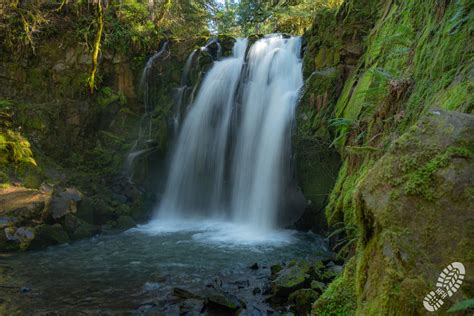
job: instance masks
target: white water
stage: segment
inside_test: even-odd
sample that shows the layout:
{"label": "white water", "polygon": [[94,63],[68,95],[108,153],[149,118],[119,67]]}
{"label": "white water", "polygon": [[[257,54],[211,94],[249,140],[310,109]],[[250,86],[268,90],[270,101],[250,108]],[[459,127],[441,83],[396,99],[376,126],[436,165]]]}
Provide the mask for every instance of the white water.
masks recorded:
{"label": "white water", "polygon": [[154,221],[142,228],[151,233],[162,230],[163,224],[178,223],[172,226],[184,229],[197,218],[232,222],[222,231],[211,230],[211,234],[200,235],[203,239],[221,241],[244,237],[257,241],[268,240],[260,234],[265,231],[267,237],[272,235],[277,224],[277,218],[282,206],[284,186],[289,168],[290,146],[290,132],[300,89],[303,84],[300,54],[300,38],[286,38],[274,35],[258,40],[249,50],[246,59],[247,39],[239,39],[235,44],[232,56],[216,62],[204,78],[197,96],[183,122],[178,137],[165,190]]}
{"label": "white water", "polygon": [[140,120],[137,138],[134,142],[125,161],[124,171],[129,181],[133,181],[134,173],[134,166],[137,158],[146,153],[152,150],[146,147],[146,142],[151,138],[152,128],[151,112],[153,111],[154,105],[152,99],[153,87],[150,86],[151,77],[153,74],[153,65],[167,52],[168,46],[168,42],[165,42],[159,51],[150,57],[145,66],[141,76],[140,86],[143,91],[144,112]]}
{"label": "white water", "polygon": [[175,134],[178,133],[182,118],[183,106],[186,100],[187,92],[191,87],[188,86],[188,81],[189,73],[191,69],[194,58],[198,50],[196,49],[189,55],[186,61],[181,79],[180,87],[178,87],[177,91],[173,121],[173,129]]}

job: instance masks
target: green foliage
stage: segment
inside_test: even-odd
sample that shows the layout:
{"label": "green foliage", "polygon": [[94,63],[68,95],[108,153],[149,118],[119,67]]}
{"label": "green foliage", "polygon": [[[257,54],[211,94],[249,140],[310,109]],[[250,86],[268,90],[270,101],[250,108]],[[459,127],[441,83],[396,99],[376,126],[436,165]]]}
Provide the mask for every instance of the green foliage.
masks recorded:
{"label": "green foliage", "polygon": [[109,87],[104,87],[99,90],[99,92],[96,101],[99,106],[104,107],[105,107],[115,102],[117,102],[121,105],[125,105],[127,102],[125,95],[120,91],[116,91]]}
{"label": "green foliage", "polygon": [[473,312],[474,310],[474,299],[467,299],[469,300],[464,300],[457,303],[448,309],[448,312],[452,313],[456,312],[469,311]]}
{"label": "green foliage", "polygon": [[311,315],[318,316],[345,316],[354,315],[357,307],[357,299],[353,280],[355,271],[355,258],[352,258],[346,265],[344,272],[334,280],[313,305]]}
{"label": "green foliage", "polygon": [[458,157],[469,158],[472,154],[467,148],[449,147],[446,151],[437,155],[426,163],[426,164],[420,167],[418,166],[413,173],[409,174],[405,186],[405,192],[408,194],[417,194],[422,196],[428,200],[432,200],[436,198],[432,188],[433,184],[433,175],[440,169],[447,166],[451,158]]}
{"label": "green foliage", "polygon": [[0,131],[0,165],[6,165],[10,163],[14,164],[15,166],[19,166],[25,164],[37,165],[32,153],[29,142],[18,132],[11,130],[7,130]]}
{"label": "green foliage", "polygon": [[255,34],[265,34],[277,32],[299,35],[303,34],[305,30],[309,28],[312,23],[315,14],[320,10],[326,8],[334,8],[341,5],[342,0],[299,0],[255,1],[251,0],[231,1],[227,0],[217,13],[214,18],[217,23],[217,30],[221,33],[232,34],[242,36],[247,36]]}

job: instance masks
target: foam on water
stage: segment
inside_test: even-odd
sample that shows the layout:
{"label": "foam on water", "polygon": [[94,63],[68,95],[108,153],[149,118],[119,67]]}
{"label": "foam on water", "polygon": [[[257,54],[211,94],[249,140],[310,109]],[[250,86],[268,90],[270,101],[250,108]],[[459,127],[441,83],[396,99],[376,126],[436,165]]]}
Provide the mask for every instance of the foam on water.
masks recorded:
{"label": "foam on water", "polygon": [[278,247],[290,244],[295,241],[295,231],[291,230],[276,229],[264,230],[249,224],[232,222],[230,221],[211,219],[198,219],[157,219],[145,225],[140,225],[129,230],[128,233],[132,233],[139,232],[153,236],[180,233],[192,233],[192,240],[196,242],[207,244],[212,244],[224,247],[244,247],[265,246]]}

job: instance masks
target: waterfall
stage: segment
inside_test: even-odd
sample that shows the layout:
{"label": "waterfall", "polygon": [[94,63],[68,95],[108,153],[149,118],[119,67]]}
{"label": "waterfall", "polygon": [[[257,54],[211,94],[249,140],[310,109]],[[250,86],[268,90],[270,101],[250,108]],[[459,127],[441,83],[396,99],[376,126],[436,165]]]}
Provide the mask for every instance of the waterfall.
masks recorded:
{"label": "waterfall", "polygon": [[232,55],[215,62],[204,78],[196,97],[181,125],[172,157],[167,184],[157,211],[157,220],[183,218],[223,218],[239,223],[252,225],[262,230],[276,227],[278,214],[281,210],[284,197],[284,187],[288,177],[290,165],[290,134],[300,89],[303,85],[302,64],[300,57],[301,43],[300,37],[286,38],[280,35],[271,35],[257,41],[248,49],[248,39],[238,39],[234,45]]}
{"label": "waterfall", "polygon": [[239,221],[247,221],[261,227],[273,227],[276,223],[276,215],[281,203],[281,198],[285,175],[289,168],[290,146],[290,129],[293,119],[298,99],[299,91],[303,84],[302,73],[302,64],[299,57],[301,48],[299,38],[284,39],[280,36],[274,36],[257,41],[251,48],[249,52],[248,79],[244,85],[240,125],[237,132],[237,142],[235,152],[234,165],[232,169],[234,182],[232,193],[232,208],[234,218]]}
{"label": "waterfall", "polygon": [[177,92],[174,112],[173,121],[173,129],[175,134],[177,134],[179,127],[181,123],[181,118],[183,109],[182,108],[186,101],[187,91],[193,88],[188,86],[189,73],[191,69],[194,57],[198,51],[196,48],[189,56],[186,61],[181,78],[180,87],[178,87]]}
{"label": "waterfall", "polygon": [[153,96],[153,86],[151,85],[153,73],[153,68],[157,60],[162,57],[168,48],[168,42],[164,42],[160,50],[151,56],[148,60],[141,75],[140,86],[143,92],[144,112],[140,119],[138,135],[129,152],[125,161],[124,172],[129,181],[133,181],[134,171],[134,167],[136,159],[145,153],[149,152],[151,149],[147,147],[147,142],[151,139],[152,127],[152,120],[151,115],[154,108]]}

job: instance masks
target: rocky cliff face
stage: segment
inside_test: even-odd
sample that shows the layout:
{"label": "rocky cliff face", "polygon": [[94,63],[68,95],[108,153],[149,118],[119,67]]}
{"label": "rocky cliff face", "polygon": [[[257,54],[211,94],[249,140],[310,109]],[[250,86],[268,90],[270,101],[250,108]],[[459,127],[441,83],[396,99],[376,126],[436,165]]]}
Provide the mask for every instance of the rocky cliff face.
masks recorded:
{"label": "rocky cliff face", "polygon": [[[398,315],[424,314],[423,298],[434,285],[438,273],[451,262],[459,261],[472,268],[472,218],[470,210],[474,209],[470,176],[472,172],[472,137],[468,135],[472,125],[473,102],[471,97],[473,60],[468,45],[472,15],[467,1],[447,1],[403,2],[387,0],[371,1],[352,0],[344,3],[341,7],[322,11],[306,36],[308,42],[305,55],[306,88],[299,111],[296,138],[296,152],[302,189],[309,199],[317,195],[318,167],[317,160],[336,165],[333,158],[327,158],[326,153],[333,148],[342,159],[335,184],[326,202],[313,209],[313,214],[325,207],[326,220],[339,236],[334,243],[341,256],[349,258],[344,272],[313,305],[314,315],[356,314],[365,315],[393,314]],[[472,281],[464,282],[461,292],[446,305],[473,296]],[[307,154],[308,147],[303,144],[313,144],[308,148],[322,146],[326,150]]]}
{"label": "rocky cliff face", "polygon": [[[42,38],[36,45],[35,53],[16,54],[4,49],[0,54],[0,155],[0,250],[29,249],[86,237],[101,232],[125,229],[149,217],[161,182],[164,177],[162,169],[166,155],[168,141],[172,136],[171,120],[176,92],[188,54],[195,48],[206,44],[207,38],[191,38],[187,41],[169,42],[166,52],[153,63],[152,91],[149,108],[151,128],[146,153],[135,159],[133,177],[124,172],[126,160],[142,127],[145,108],[141,76],[146,61],[155,52],[136,48],[128,54],[109,46],[103,47],[99,65],[99,84],[93,96],[87,92],[86,84],[91,68],[91,51],[87,46],[71,40],[77,30],[66,27],[65,32]],[[200,80],[200,72],[208,66],[216,56],[211,46],[208,51],[199,51],[189,81],[192,86]],[[226,53],[229,49],[232,39],[225,38],[223,45]],[[61,28],[62,23],[54,24],[49,28]],[[78,192],[74,197],[66,192]],[[156,42],[156,51],[162,45]]]}

